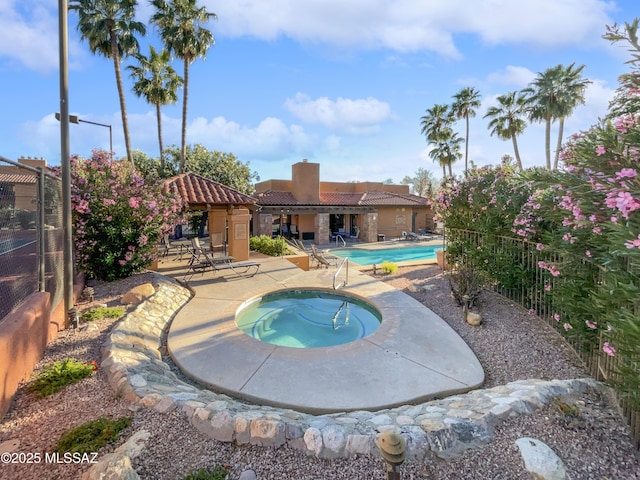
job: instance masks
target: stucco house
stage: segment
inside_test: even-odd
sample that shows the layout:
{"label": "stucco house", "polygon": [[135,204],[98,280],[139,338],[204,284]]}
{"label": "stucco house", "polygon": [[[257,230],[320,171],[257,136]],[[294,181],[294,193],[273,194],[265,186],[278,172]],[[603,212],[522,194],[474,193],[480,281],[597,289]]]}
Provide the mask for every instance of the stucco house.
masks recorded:
{"label": "stucco house", "polygon": [[253,218],[253,235],[280,233],[295,236],[303,240],[312,240],[317,244],[326,244],[339,237],[356,237],[362,241],[369,242],[401,236],[403,232],[410,232],[433,228],[433,212],[427,199],[410,193],[408,185],[392,185],[379,182],[325,182],[320,180],[320,164],[304,160],[292,165],[292,178],[288,180],[268,180],[255,184],[255,196],[258,206]]}

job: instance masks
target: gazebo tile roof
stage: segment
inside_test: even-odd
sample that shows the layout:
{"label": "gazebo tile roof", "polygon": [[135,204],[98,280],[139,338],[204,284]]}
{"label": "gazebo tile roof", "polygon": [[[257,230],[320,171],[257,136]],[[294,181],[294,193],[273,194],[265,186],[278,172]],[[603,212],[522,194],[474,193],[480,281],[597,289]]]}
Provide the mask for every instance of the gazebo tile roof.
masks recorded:
{"label": "gazebo tile roof", "polygon": [[242,205],[255,204],[256,200],[254,197],[247,195],[213,180],[201,176],[192,172],[188,172],[169,178],[163,182],[163,191],[172,193],[177,195],[185,202],[191,205],[197,204],[216,205]]}

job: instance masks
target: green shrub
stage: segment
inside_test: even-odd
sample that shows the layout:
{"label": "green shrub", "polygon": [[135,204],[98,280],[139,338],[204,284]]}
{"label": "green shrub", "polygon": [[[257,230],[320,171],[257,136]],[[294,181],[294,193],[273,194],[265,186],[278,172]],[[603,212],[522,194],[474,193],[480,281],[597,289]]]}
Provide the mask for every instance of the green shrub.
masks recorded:
{"label": "green shrub", "polygon": [[75,453],[89,453],[96,452],[101,448],[110,443],[114,442],[119,438],[119,434],[131,424],[131,420],[128,416],[117,419],[111,419],[106,417],[102,417],[95,420],[88,422],[70,430],[63,434],[55,447],[55,451],[61,454],[66,452]]}
{"label": "green shrub", "polygon": [[222,466],[218,465],[212,469],[203,468],[196,471],[191,472],[182,480],[226,480],[228,473],[227,469]]}
{"label": "green shrub", "polygon": [[396,263],[387,261],[385,259],[380,266],[381,270],[386,273],[390,274],[394,274],[396,273],[398,269],[398,265]]}
{"label": "green shrub", "polygon": [[126,311],[125,307],[120,306],[118,307],[96,307],[88,310],[82,313],[81,319],[86,322],[99,320],[107,318],[112,318],[116,319],[122,317]]}
{"label": "green shrub", "polygon": [[47,365],[39,372],[35,374],[35,382],[28,388],[40,398],[53,394],[61,390],[66,386],[70,384],[75,383],[92,374],[98,367],[96,361],[88,362],[83,362],[70,358],[66,358]]}
{"label": "green shrub", "polygon": [[280,256],[287,255],[288,253],[287,243],[283,237],[272,238],[266,235],[256,236],[250,238],[250,249],[270,256]]}

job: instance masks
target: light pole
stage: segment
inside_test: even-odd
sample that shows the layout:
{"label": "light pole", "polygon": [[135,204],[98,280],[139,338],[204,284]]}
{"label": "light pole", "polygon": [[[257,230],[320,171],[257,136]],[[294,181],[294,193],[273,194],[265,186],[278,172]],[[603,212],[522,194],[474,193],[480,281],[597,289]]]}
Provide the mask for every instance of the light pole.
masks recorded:
{"label": "light pole", "polygon": [[[80,123],[87,123],[91,124],[105,127],[109,128],[110,142],[110,156],[112,160],[113,158],[112,132],[112,126],[109,124],[104,124],[86,120],[81,119],[76,115],[69,115],[69,123],[79,124]],[[55,116],[57,120],[60,120],[60,114],[56,112]]]}

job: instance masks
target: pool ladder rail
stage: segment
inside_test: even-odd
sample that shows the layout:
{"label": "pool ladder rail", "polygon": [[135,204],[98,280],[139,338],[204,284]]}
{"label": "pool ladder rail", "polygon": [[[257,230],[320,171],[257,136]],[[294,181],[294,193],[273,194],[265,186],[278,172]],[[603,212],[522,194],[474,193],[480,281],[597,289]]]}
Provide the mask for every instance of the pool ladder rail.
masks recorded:
{"label": "pool ladder rail", "polygon": [[[349,264],[348,259],[349,258],[345,257],[340,264],[337,269],[333,277],[333,289],[336,290],[347,285],[348,285],[348,278]],[[337,278],[340,272],[346,264],[345,275],[345,280],[341,283],[337,285]]]}

